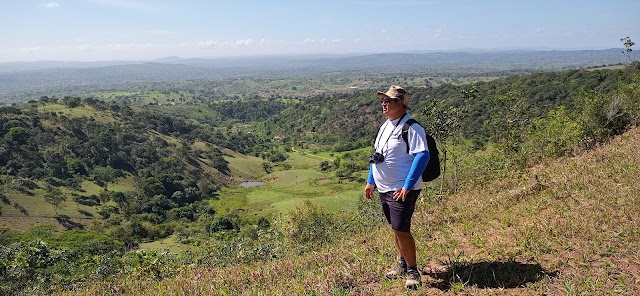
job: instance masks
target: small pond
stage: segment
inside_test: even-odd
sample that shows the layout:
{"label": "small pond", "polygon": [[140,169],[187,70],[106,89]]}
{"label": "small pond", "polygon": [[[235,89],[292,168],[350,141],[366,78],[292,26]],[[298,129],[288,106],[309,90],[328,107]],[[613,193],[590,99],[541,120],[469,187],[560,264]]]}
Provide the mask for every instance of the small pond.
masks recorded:
{"label": "small pond", "polygon": [[240,184],[240,186],[245,187],[245,188],[248,187],[261,186],[266,184],[265,182],[255,181],[248,181]]}

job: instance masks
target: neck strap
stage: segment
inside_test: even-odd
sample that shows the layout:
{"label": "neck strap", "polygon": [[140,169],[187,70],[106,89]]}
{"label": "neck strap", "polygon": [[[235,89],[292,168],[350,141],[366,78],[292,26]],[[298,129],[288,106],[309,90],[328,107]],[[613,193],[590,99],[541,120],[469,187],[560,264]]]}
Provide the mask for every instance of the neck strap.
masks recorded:
{"label": "neck strap", "polygon": [[[404,113],[399,119],[397,124],[396,124],[386,140],[384,144],[381,148],[379,152],[382,152],[382,148],[387,145],[389,140],[391,136],[394,132],[397,127],[398,126],[399,126],[402,120],[407,114],[408,113]],[[385,122],[384,129],[380,129],[377,137],[376,138],[376,142],[374,146],[374,148],[377,152],[379,146],[380,138],[384,133],[385,129],[386,131],[387,122]]]}

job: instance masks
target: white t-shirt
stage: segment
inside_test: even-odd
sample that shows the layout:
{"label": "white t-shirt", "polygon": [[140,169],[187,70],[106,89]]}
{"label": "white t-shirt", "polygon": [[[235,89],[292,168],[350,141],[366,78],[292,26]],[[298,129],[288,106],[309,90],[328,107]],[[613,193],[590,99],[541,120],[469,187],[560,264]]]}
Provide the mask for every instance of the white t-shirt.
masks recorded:
{"label": "white t-shirt", "polygon": [[[385,192],[401,190],[410,171],[415,154],[424,151],[428,151],[424,129],[418,124],[412,124],[408,130],[408,134],[409,153],[407,154],[407,145],[402,138],[402,125],[412,117],[407,113],[404,117],[392,121],[388,120],[381,126],[374,143],[375,151],[381,153],[384,157],[384,161],[380,163],[372,165],[372,174],[379,192]],[[420,176],[411,190],[422,189],[422,180]]]}

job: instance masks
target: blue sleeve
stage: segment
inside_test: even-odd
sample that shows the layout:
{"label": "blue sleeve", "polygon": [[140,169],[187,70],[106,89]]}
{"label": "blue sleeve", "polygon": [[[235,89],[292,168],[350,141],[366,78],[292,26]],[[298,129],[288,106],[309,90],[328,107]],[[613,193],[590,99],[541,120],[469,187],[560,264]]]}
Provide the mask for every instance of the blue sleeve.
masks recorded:
{"label": "blue sleeve", "polygon": [[367,182],[370,184],[375,185],[375,181],[373,177],[372,169],[372,165],[374,164],[370,164],[369,168],[369,172]]}
{"label": "blue sleeve", "polygon": [[430,155],[428,151],[423,151],[415,154],[410,171],[406,179],[404,185],[404,189],[411,190],[418,180],[418,178],[421,178],[422,173],[426,167],[428,162],[430,158]]}

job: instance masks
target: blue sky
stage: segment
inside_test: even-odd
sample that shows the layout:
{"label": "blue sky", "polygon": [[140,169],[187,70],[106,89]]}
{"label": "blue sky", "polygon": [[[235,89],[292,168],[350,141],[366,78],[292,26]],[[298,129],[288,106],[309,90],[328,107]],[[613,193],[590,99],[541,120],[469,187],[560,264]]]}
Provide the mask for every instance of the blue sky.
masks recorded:
{"label": "blue sky", "polygon": [[619,38],[628,36],[637,43],[640,39],[640,0],[581,1],[569,0],[508,1],[504,0],[402,0],[395,1],[361,0],[350,1],[322,0],[315,1],[241,0],[182,1],[152,0],[0,0],[0,61],[72,60],[85,61],[154,59],[169,56],[179,56],[184,58],[284,54],[397,52],[421,50],[488,49],[515,48],[582,49],[623,48]]}

